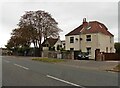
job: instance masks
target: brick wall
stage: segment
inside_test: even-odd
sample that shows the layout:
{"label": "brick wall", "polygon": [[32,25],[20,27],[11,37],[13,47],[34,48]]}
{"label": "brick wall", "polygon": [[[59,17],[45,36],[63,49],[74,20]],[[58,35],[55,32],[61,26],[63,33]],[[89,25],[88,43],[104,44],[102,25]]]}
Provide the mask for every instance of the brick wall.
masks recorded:
{"label": "brick wall", "polygon": [[116,53],[103,53],[104,57],[104,60],[120,60],[120,55]]}
{"label": "brick wall", "polygon": [[116,53],[108,53],[100,52],[96,54],[96,61],[100,61],[113,60],[118,60],[116,61],[120,60],[120,55]]}

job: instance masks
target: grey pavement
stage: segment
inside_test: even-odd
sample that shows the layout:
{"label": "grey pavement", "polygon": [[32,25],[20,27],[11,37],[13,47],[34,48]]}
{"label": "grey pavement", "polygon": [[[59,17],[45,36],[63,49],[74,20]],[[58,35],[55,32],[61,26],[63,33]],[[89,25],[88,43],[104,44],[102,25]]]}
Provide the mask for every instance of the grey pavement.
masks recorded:
{"label": "grey pavement", "polygon": [[[3,57],[2,60],[3,64],[2,69],[3,69],[2,76],[2,81],[4,86],[32,86],[30,85],[35,86],[83,86],[81,87],[88,86],[118,86],[118,73],[114,73],[101,70],[88,69],[71,66],[65,65],[62,64],[64,63],[55,64],[51,63],[47,63],[35,61],[32,61],[31,58],[27,57]],[[75,63],[78,64],[83,62],[75,61],[69,61],[65,64]],[[88,66],[91,65],[86,63],[89,63],[85,61],[82,61],[87,64]],[[90,63],[92,63],[91,61]],[[94,61],[93,63],[95,63]],[[99,63],[101,63],[100,61]]]}
{"label": "grey pavement", "polygon": [[58,63],[62,65],[69,66],[79,68],[89,69],[94,70],[103,70],[104,71],[112,69],[117,65],[120,63],[119,61],[101,61],[87,60],[69,60],[66,62]]}

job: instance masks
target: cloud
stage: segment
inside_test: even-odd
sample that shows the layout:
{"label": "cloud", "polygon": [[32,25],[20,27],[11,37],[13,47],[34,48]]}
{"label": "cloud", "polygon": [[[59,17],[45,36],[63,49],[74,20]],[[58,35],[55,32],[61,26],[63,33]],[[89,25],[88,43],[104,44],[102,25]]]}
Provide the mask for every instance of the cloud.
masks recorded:
{"label": "cloud", "polygon": [[[113,33],[115,36],[115,41],[117,40],[118,36],[118,3],[116,2],[4,2],[6,3],[2,3],[1,10],[2,17],[1,15],[0,17],[1,21],[0,24],[1,24],[3,28],[2,29],[2,34],[4,34],[0,37],[3,37],[5,33],[6,34],[5,36],[9,35],[11,30],[15,28],[16,28],[19,21],[20,17],[21,16],[26,12],[24,11],[37,10],[44,10],[49,13],[53,15],[51,16],[56,19],[56,21],[60,24],[58,25],[63,31],[60,35],[62,39],[65,39],[65,36],[63,36],[75,28],[82,24],[82,19],[86,17],[88,22],[89,21],[95,20],[100,22],[106,25],[112,34]],[[6,42],[6,40],[0,40],[1,41]],[[8,40],[10,39],[7,36]]]}

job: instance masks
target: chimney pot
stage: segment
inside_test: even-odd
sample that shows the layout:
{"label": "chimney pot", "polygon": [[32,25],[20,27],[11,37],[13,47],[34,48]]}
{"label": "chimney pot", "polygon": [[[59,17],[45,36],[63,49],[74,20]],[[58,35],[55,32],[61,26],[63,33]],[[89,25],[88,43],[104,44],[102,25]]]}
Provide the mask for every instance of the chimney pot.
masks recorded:
{"label": "chimney pot", "polygon": [[83,22],[86,22],[86,18],[83,18]]}

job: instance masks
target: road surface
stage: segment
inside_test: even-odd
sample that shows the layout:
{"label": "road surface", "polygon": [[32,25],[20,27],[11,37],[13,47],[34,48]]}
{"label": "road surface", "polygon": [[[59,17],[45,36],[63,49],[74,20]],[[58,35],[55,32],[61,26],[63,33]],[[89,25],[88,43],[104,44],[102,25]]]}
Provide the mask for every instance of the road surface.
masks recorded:
{"label": "road surface", "polygon": [[[3,56],[2,59],[2,85],[5,86],[74,86],[84,88],[88,88],[91,86],[112,86],[111,88],[114,88],[113,86],[118,86],[118,73],[102,71],[87,69],[77,68],[73,67],[65,66],[58,64],[47,63],[35,61],[32,61],[30,58],[26,57],[11,57]],[[111,87],[108,87],[109,88]],[[115,87],[116,88],[118,87]]]}

